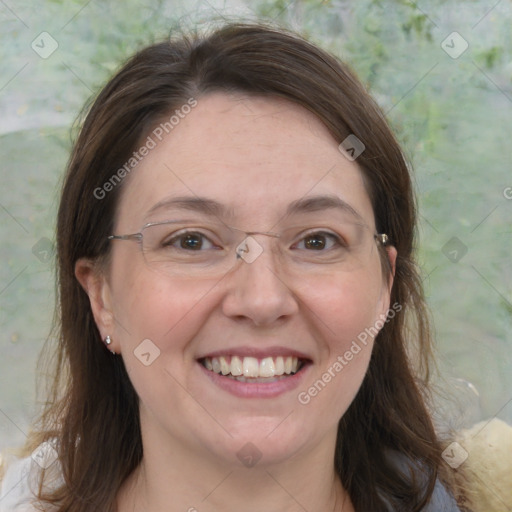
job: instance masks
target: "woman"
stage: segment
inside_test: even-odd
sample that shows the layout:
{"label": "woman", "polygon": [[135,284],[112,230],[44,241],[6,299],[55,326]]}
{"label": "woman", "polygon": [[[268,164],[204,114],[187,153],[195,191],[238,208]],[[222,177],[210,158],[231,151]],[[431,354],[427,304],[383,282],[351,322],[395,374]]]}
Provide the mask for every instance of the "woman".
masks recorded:
{"label": "woman", "polygon": [[[53,396],[27,449],[34,454],[11,469],[4,482],[19,482],[3,503],[31,498],[30,481],[43,510],[74,511],[300,511],[459,511],[450,492],[450,478],[425,402],[431,346],[425,306],[413,257],[415,210],[410,177],[404,157],[381,112],[346,66],[296,35],[258,25],[227,25],[206,37],[185,38],[153,45],[134,56],[102,90],[88,113],[70,159],[57,218],[60,332]],[[414,365],[406,356],[416,348]]]}

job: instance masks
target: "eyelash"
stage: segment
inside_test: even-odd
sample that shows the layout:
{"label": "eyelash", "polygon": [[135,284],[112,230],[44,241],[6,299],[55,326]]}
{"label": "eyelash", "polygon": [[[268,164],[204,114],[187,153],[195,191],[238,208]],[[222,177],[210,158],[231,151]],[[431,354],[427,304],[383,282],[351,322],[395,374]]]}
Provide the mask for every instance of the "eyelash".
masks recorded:
{"label": "eyelash", "polygon": [[[336,234],[328,231],[319,230],[317,231],[312,231],[304,234],[300,240],[295,245],[302,242],[309,237],[316,235],[320,235],[329,238],[338,246],[343,247],[347,247],[347,245],[343,238]],[[211,241],[205,234],[198,231],[190,230],[186,230],[174,235],[167,241],[162,244],[167,247],[172,246],[177,241],[188,235],[196,235],[202,237],[207,240],[214,245]],[[188,250],[180,247],[179,250],[183,250],[187,251]],[[319,252],[325,252],[330,249],[318,251]],[[194,252],[192,249],[190,252]]]}

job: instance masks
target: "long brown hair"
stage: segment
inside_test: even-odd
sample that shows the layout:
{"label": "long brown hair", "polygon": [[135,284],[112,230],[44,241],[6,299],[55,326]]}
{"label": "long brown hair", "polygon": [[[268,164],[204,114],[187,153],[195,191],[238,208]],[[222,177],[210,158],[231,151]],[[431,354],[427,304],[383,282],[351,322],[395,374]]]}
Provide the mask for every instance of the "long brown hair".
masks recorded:
{"label": "long brown hair", "polygon": [[[358,394],[339,423],[337,445],[333,459],[336,470],[357,511],[394,510],[420,511],[428,502],[442,468],[441,449],[425,402],[432,347],[427,313],[414,256],[416,216],[414,196],[407,162],[380,109],[344,63],[293,33],[257,24],[228,24],[206,36],[185,36],[149,46],[132,57],[101,91],[88,112],[70,158],[63,187],[57,226],[58,262],[58,340],[51,396],[29,444],[30,448],[45,440],[56,439],[64,485],[56,489],[39,488],[41,502],[55,504],[58,511],[114,510],[115,497],[123,481],[140,463],[143,453],[139,421],[138,399],[120,357],[115,357],[102,345],[86,294],[73,273],[78,258],[105,259],[109,253],[107,237],[111,232],[122,183],[99,199],[97,192],[130,158],[153,124],[187,102],[211,91],[231,91],[285,98],[313,112],[340,142],[353,133],[367,146],[358,159],[372,203],[378,232],[387,234],[398,253],[391,303],[402,307],[378,334],[367,373]],[[391,450],[402,454],[423,472],[419,479],[393,465],[388,456]],[[408,354],[411,347],[416,347],[414,367]]]}

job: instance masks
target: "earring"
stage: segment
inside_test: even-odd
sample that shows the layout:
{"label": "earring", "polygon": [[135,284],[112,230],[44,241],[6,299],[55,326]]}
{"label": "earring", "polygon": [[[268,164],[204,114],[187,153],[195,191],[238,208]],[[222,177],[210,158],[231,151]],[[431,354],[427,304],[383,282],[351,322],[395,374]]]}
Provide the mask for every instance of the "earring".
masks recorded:
{"label": "earring", "polygon": [[[111,345],[112,341],[109,335],[107,335],[104,341],[104,342],[107,347],[107,348]],[[115,355],[116,353],[113,349],[112,351],[109,347],[109,351],[113,354]]]}

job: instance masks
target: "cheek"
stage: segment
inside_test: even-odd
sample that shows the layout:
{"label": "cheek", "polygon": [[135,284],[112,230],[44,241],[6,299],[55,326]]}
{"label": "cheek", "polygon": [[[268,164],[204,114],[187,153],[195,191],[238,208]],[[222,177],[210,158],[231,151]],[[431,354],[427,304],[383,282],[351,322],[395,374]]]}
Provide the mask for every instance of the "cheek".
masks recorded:
{"label": "cheek", "polygon": [[350,346],[350,342],[367,329],[373,327],[378,318],[382,308],[383,288],[382,278],[378,272],[361,271],[343,274],[331,274],[317,277],[301,287],[301,297],[313,314],[317,327],[321,329],[330,351],[344,351]]}
{"label": "cheek", "polygon": [[310,401],[315,403],[325,420],[335,424],[346,411],[358,391],[366,373],[372,352],[374,338],[377,333],[376,323],[379,319],[382,289],[381,282],[376,273],[361,272],[339,276],[332,275],[318,280],[315,289],[311,286],[303,288],[303,293],[308,293],[308,304],[314,320],[318,340],[322,340],[322,349],[319,365],[299,400],[302,404]]}
{"label": "cheek", "polygon": [[198,328],[197,312],[201,310],[200,305],[215,283],[182,278],[171,278],[147,268],[143,262],[128,262],[128,265],[118,265],[124,271],[113,275],[114,291],[113,304],[118,338],[122,344],[123,353],[127,350],[133,351],[143,340],[149,339],[163,352],[175,352],[179,349],[183,350],[186,341],[191,339]]}
{"label": "cheek", "polygon": [[216,282],[171,278],[150,270],[143,266],[132,265],[129,272],[122,271],[127,278],[118,280],[114,298],[116,313],[116,329],[125,366],[131,381],[138,394],[155,417],[159,417],[163,396],[171,410],[181,410],[184,404],[193,409],[197,405],[183,389],[179,383],[186,383],[186,377],[195,361],[191,356],[192,347],[191,340],[194,340],[207,318],[207,306],[211,291],[215,287]]}

